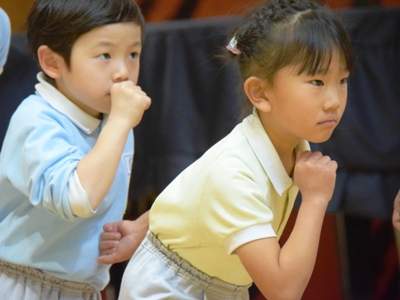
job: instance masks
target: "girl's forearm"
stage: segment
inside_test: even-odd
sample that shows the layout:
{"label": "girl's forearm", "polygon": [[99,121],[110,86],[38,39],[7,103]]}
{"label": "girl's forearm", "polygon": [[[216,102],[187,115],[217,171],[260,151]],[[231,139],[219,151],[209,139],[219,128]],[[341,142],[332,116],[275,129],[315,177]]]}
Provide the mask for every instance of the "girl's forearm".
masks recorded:
{"label": "girl's forearm", "polygon": [[313,271],[318,250],[322,226],[327,206],[327,202],[323,201],[316,201],[319,199],[303,199],[302,204],[300,207],[294,227],[288,239],[281,249],[279,256],[279,264],[283,272],[289,275],[286,279],[294,289],[302,290],[304,292]]}

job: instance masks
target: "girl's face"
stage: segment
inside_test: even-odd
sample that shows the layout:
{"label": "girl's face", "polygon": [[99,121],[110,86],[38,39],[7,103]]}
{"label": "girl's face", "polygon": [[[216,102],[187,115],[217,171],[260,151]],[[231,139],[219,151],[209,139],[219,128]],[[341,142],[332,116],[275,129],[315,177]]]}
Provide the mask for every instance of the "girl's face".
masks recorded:
{"label": "girl's face", "polygon": [[269,102],[271,110],[265,114],[266,129],[271,139],[292,140],[295,145],[299,139],[303,139],[316,143],[324,142],[330,137],[334,129],[338,124],[343,114],[347,100],[347,79],[350,73],[343,69],[338,51],[334,51],[331,63],[327,72],[311,76],[305,73],[298,75],[296,66],[287,66],[279,70],[275,75],[274,80],[274,84],[265,90],[265,95]]}
{"label": "girl's face", "polygon": [[103,113],[108,114],[111,109],[111,101],[110,90],[112,85],[117,82],[124,81],[131,81],[137,84],[139,69],[139,58],[142,46],[141,41],[141,27],[131,22],[119,23],[101,26],[86,33],[79,37],[72,48],[70,69],[65,65],[64,61],[60,56],[61,64],[61,76],[55,79],[58,90],[79,107],[94,117],[98,117]]}

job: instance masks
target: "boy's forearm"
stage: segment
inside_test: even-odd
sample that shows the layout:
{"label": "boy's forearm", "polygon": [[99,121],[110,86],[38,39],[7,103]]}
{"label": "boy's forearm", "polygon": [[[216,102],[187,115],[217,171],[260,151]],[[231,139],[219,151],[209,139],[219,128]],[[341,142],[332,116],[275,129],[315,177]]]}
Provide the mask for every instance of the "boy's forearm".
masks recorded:
{"label": "boy's forearm", "polygon": [[108,120],[101,132],[97,141],[94,147],[79,163],[77,167],[77,171],[79,179],[88,196],[92,209],[95,210],[107,193],[115,177],[126,142],[131,129],[123,120],[116,119],[114,120]]}

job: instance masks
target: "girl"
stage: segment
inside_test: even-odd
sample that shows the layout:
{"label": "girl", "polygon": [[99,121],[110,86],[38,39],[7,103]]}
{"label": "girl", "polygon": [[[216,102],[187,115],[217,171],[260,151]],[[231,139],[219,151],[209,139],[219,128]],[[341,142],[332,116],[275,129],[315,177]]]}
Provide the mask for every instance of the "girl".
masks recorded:
{"label": "girl", "polygon": [[[318,143],[326,141],[340,121],[346,105],[347,95],[347,79],[353,68],[353,58],[351,44],[343,28],[330,12],[313,1],[299,0],[273,0],[254,9],[244,18],[244,23],[233,31],[228,49],[233,60],[238,63],[244,83],[242,88],[253,107],[253,113],[246,118],[227,136],[211,148],[198,160],[181,173],[157,198],[150,211],[149,232],[127,266],[122,281],[119,299],[248,299],[248,287],[254,282],[267,299],[300,299],[312,273],[317,253],[321,228],[327,206],[334,190],[337,163],[319,152],[310,152],[308,141]],[[302,200],[295,226],[282,249],[278,242],[292,209],[298,190],[302,193]]]}

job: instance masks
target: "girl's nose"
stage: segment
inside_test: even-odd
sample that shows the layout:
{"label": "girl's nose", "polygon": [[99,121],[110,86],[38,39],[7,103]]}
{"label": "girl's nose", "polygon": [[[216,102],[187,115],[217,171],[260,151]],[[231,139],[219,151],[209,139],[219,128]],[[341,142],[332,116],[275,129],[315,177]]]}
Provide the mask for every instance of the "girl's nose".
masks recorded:
{"label": "girl's nose", "polygon": [[344,94],[340,92],[335,89],[331,89],[333,90],[328,91],[326,100],[324,103],[324,110],[334,110],[339,108],[341,104],[343,99],[345,99],[346,95],[341,95]]}

